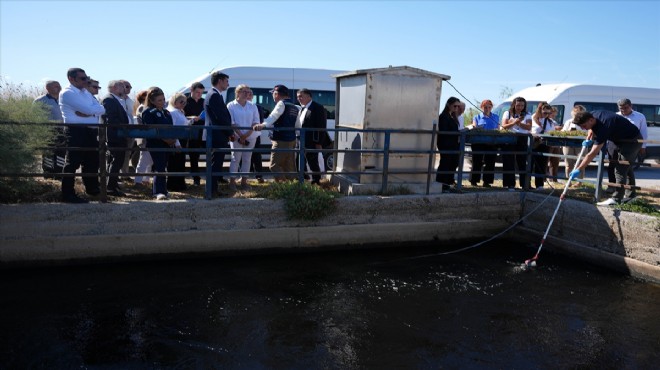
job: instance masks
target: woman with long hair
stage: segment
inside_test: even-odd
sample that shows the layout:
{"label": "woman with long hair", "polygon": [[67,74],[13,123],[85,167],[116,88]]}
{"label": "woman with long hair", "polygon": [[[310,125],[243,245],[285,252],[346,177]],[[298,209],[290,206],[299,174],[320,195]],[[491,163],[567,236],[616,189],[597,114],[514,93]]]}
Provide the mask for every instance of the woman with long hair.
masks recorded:
{"label": "woman with long hair", "polygon": [[515,173],[519,173],[519,186],[524,189],[527,183],[526,166],[526,153],[528,149],[528,137],[532,124],[532,117],[527,111],[527,101],[522,97],[517,97],[513,99],[510,109],[503,113],[501,129],[519,134],[526,134],[518,136],[516,144],[507,146],[503,146],[503,151],[514,152],[520,152],[520,154],[502,154],[503,168],[503,186],[511,190],[515,190]]}
{"label": "woman with long hair", "polygon": [[[151,172],[153,162],[150,153],[145,150],[140,150],[138,162],[136,168],[136,173],[142,173]],[[134,106],[134,110],[133,114],[135,119],[136,124],[142,124],[142,114],[145,108],[146,96],[149,90],[142,90],[136,96],[136,100],[138,104]],[[135,177],[135,183],[147,186],[151,185],[148,177],[140,175]],[[140,149],[146,149],[146,139],[138,138],[136,141]]]}
{"label": "woman with long hair", "polygon": [[[185,117],[184,108],[187,103],[187,97],[181,93],[176,93],[170,97],[170,98],[167,110],[171,113],[174,126],[187,126],[191,124],[190,120]],[[168,159],[167,169],[168,173],[181,172],[185,172],[186,154],[178,150],[177,152],[171,153]],[[167,182],[167,189],[170,191],[181,191],[186,190],[185,176],[174,176],[168,175]],[[179,140],[175,140],[175,147],[179,149],[182,147]]]}
{"label": "woman with long hair", "polygon": [[[146,107],[142,114],[142,122],[146,125],[173,125],[173,121],[170,112],[164,108],[165,104],[165,98],[164,93],[159,87],[153,87],[148,90],[145,102]],[[153,194],[157,200],[166,200],[168,196],[165,172],[166,170],[168,157],[170,153],[163,151],[150,150],[150,154],[153,161],[153,170],[160,174],[155,176],[153,187]],[[176,139],[152,138],[146,139],[146,147],[149,149],[155,149],[170,148],[175,146]]]}
{"label": "woman with long hair", "polygon": [[[457,134],[459,130],[458,114],[460,109],[460,100],[455,97],[449,97],[442,112],[439,116],[438,123],[437,149],[440,151],[458,151],[460,148],[460,136]],[[456,184],[455,175],[459,162],[459,153],[441,153],[439,165],[437,169],[436,181],[441,183],[443,192],[452,190],[452,186]]]}
{"label": "woman with long hair", "polygon": [[538,107],[532,118],[532,127],[531,131],[533,138],[533,148],[532,150],[534,154],[532,157],[533,171],[535,175],[535,180],[534,185],[536,189],[542,189],[544,184],[548,161],[547,157],[544,155],[550,152],[549,146],[544,143],[541,136],[542,135],[555,129],[555,122],[550,118],[552,111],[552,106],[544,102],[538,105]]}

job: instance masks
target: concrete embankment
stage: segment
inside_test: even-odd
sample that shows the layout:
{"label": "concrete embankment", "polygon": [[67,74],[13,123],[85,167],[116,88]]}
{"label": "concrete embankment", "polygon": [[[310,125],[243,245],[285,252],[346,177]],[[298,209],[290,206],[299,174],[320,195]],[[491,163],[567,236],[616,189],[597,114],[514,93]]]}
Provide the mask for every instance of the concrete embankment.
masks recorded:
{"label": "concrete embankment", "polygon": [[[59,204],[4,205],[0,207],[0,264],[5,267],[34,264],[70,263],[92,260],[100,261],[127,258],[150,258],[205,253],[232,253],[323,248],[355,248],[401,242],[435,242],[448,244],[484,240],[506,229],[547,197],[537,194],[500,192],[496,193],[448,194],[432,196],[401,196],[393,197],[357,196],[338,199],[338,209],[333,214],[318,221],[287,220],[281,201],[261,199],[238,199],[198,200],[75,205]],[[603,259],[617,261],[606,265],[633,275],[660,282],[659,222],[656,218],[624,212],[618,213],[581,202],[566,200],[562,206],[546,243],[546,248],[602,264]],[[552,197],[504,237],[522,241],[539,242],[556,205],[557,197]]]}

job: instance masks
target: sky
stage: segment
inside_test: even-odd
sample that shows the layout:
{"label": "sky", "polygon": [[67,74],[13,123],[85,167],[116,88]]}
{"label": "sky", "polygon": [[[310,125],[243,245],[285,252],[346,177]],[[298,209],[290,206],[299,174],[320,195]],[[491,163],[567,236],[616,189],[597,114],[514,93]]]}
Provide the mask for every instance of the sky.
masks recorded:
{"label": "sky", "polygon": [[[30,1],[0,0],[0,76],[7,82],[42,87],[44,81],[54,79],[67,86],[66,70],[71,67],[81,67],[104,87],[101,94],[107,92],[107,82],[116,79],[127,79],[133,86],[133,93],[154,85],[162,88],[168,96],[198,77],[214,69],[235,66],[294,67],[333,69],[348,71],[404,65],[451,76],[450,85],[443,84],[441,102],[453,95],[475,101],[490,99],[498,103],[505,88],[515,91],[541,83],[575,83],[660,88],[660,1],[300,1]],[[234,86],[242,82],[230,80]]]}

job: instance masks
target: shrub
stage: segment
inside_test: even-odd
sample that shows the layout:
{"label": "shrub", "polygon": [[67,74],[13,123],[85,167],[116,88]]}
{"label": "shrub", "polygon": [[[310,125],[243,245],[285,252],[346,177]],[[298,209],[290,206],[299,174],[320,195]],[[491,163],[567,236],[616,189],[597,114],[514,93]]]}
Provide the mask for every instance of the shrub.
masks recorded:
{"label": "shrub", "polygon": [[275,182],[269,187],[268,198],[275,199],[283,199],[285,202],[285,211],[289,219],[310,220],[314,220],[319,219],[334,211],[336,207],[335,195],[317,186],[308,183],[290,182]]}
{"label": "shrub", "polygon": [[[0,173],[19,173],[40,172],[38,160],[43,148],[53,143],[56,135],[55,128],[52,124],[48,123],[48,112],[40,105],[33,104],[34,95],[21,85],[7,83],[4,79],[0,79]],[[20,187],[31,188],[25,184],[33,182],[34,178],[18,178],[0,177],[0,192],[11,193],[21,192]]]}

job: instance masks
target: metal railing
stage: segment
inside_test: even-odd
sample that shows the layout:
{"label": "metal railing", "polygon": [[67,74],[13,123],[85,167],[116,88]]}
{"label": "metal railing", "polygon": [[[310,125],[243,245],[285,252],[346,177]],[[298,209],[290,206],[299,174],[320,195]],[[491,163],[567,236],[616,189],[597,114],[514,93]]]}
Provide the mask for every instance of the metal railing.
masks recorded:
{"label": "metal railing", "polygon": [[[523,134],[503,133],[496,131],[470,131],[448,132],[438,131],[435,124],[431,130],[411,129],[360,129],[341,127],[326,130],[334,134],[334,149],[305,149],[305,131],[327,131],[323,129],[290,128],[299,132],[297,149],[239,148],[214,148],[212,130],[227,130],[227,127],[214,126],[121,125],[98,124],[85,126],[99,129],[99,148],[87,148],[63,146],[42,148],[37,149],[47,152],[55,149],[60,150],[94,151],[99,153],[99,173],[0,173],[0,177],[53,177],[58,178],[75,176],[86,177],[98,176],[100,180],[100,202],[107,202],[107,156],[108,150],[124,150],[199,153],[205,155],[205,172],[177,172],[173,173],[145,172],[130,173],[130,176],[198,176],[206,178],[205,199],[211,199],[214,191],[211,178],[222,176],[243,176],[248,174],[241,172],[212,172],[212,159],[214,153],[223,152],[231,158],[231,152],[249,151],[259,155],[273,151],[288,152],[294,151],[298,154],[297,171],[293,173],[289,172],[268,172],[276,176],[295,174],[298,182],[303,182],[306,175],[340,175],[344,176],[381,175],[381,193],[387,192],[391,175],[426,175],[426,186],[425,193],[429,194],[433,176],[440,174],[453,174],[457,177],[456,190],[461,192],[463,176],[467,173],[463,169],[466,156],[477,154],[525,155],[526,168],[507,171],[496,169],[492,171],[478,170],[482,174],[526,174],[527,180],[523,186],[523,190],[529,190],[532,175],[554,178],[545,174],[535,174],[532,170],[532,157],[538,156],[566,158],[564,154],[536,153],[532,147],[532,136]],[[206,146],[202,148],[148,148],[108,147],[105,139],[106,129],[115,130],[121,138],[165,138],[190,139],[198,138],[199,130],[207,130]],[[337,157],[340,153],[356,155],[371,154],[381,157],[382,164],[380,169],[374,168],[355,170],[336,170]],[[382,146],[374,144],[371,148],[363,148],[355,149],[338,147],[338,137],[341,132],[348,133],[369,134],[373,136],[374,143],[382,138]],[[334,157],[335,169],[328,171],[315,172],[305,171],[305,153],[326,153],[331,152]],[[391,169],[390,160],[393,155],[428,155],[428,161],[425,169]],[[427,149],[409,149],[397,148],[392,141],[392,135],[415,135],[428,138]],[[433,167],[438,155],[458,155],[458,168],[453,171],[438,171]],[[580,179],[581,182],[593,183],[595,187],[595,199],[599,201],[603,180],[603,167],[606,162],[602,151],[595,161],[598,167],[596,181]],[[545,144],[557,146],[580,147],[584,138],[564,137],[556,137],[544,135]],[[436,149],[436,142],[438,135],[457,136],[459,146],[457,150]],[[496,150],[473,152],[466,150],[468,144],[491,144]],[[517,151],[508,146],[514,145],[520,137],[527,139],[526,151]],[[606,183],[605,185],[632,188],[630,186]],[[656,192],[658,190],[635,187],[635,189]],[[4,121],[2,124],[18,124]],[[70,126],[61,123],[60,127]],[[563,176],[558,176],[559,179],[567,179]],[[467,171],[470,175],[476,171]],[[128,176],[122,172],[119,176]]]}

